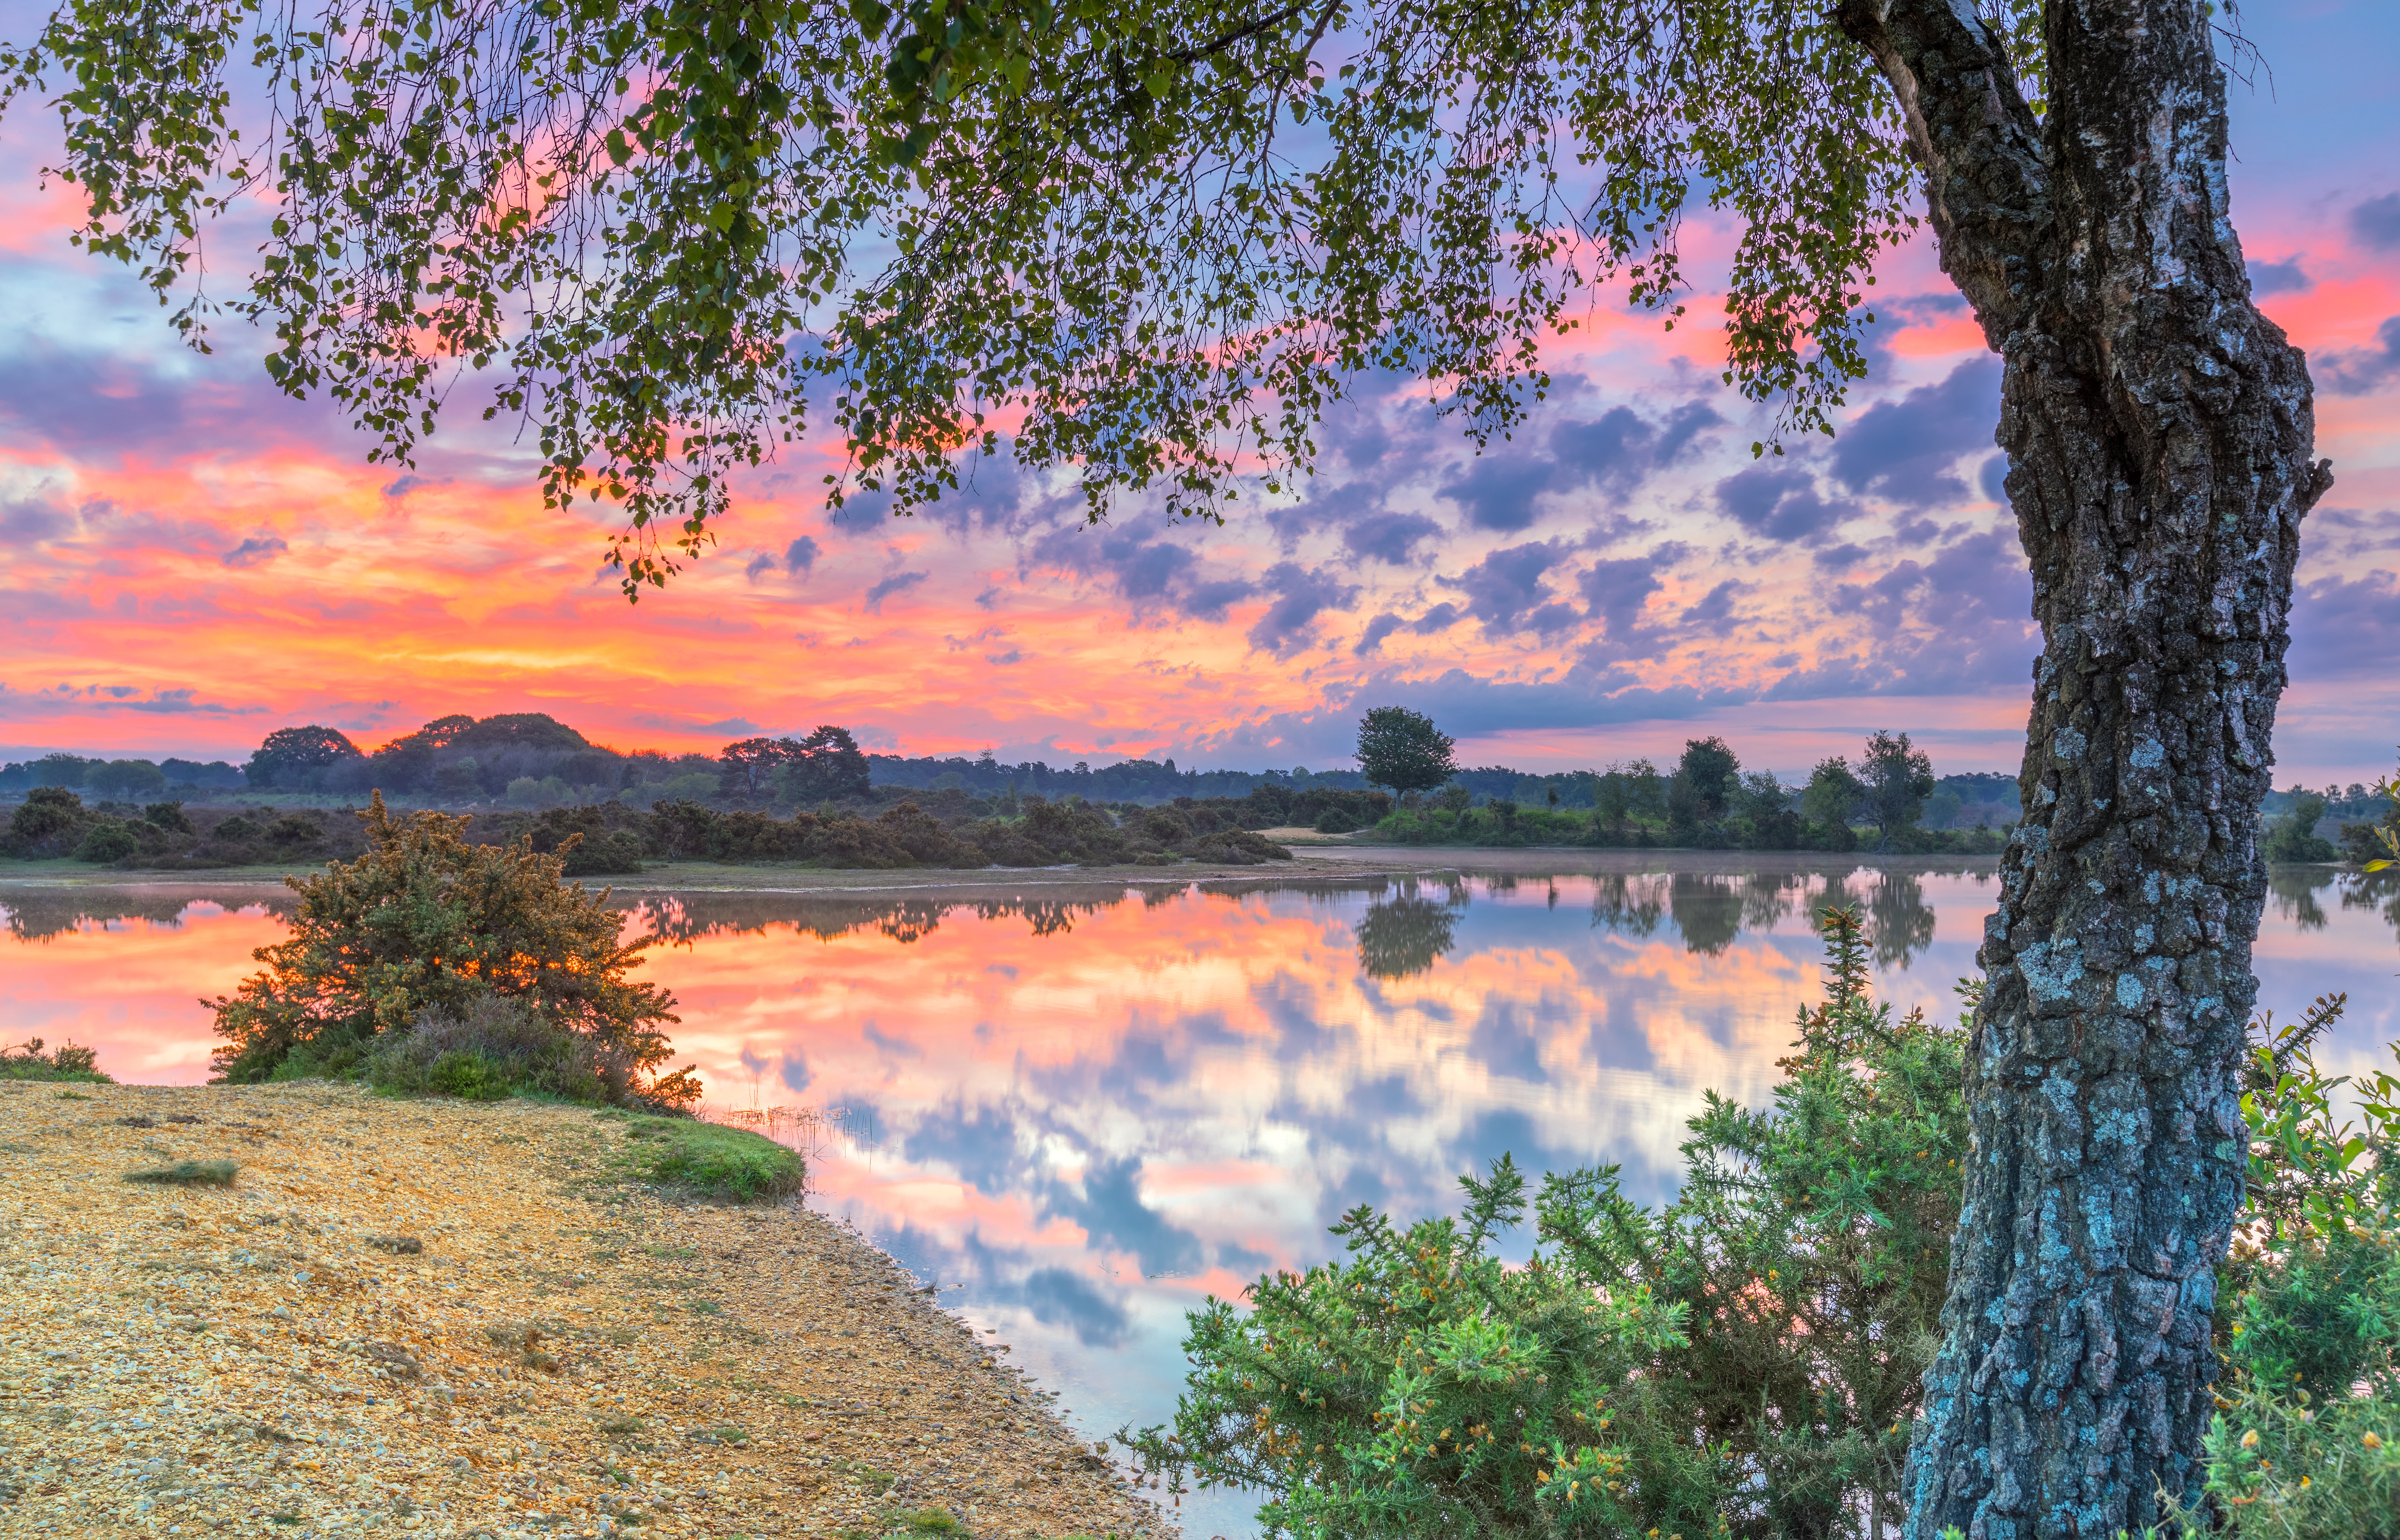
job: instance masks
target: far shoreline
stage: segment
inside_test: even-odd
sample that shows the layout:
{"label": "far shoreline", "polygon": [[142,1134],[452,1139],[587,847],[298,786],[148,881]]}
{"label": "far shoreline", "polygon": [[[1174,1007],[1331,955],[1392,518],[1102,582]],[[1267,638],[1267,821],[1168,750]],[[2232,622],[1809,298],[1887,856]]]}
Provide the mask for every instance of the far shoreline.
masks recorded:
{"label": "far shoreline", "polygon": [[[589,887],[616,893],[743,892],[819,894],[907,893],[931,897],[951,894],[980,896],[1018,889],[1274,885],[1288,880],[1421,879],[1433,875],[1534,877],[1792,874],[1867,868],[1920,873],[1997,871],[1998,854],[1915,854],[1645,848],[1401,846],[1339,843],[1318,837],[1318,842],[1290,845],[1294,859],[1249,865],[1198,862],[1173,866],[1138,865],[953,868],[825,868],[776,864],[658,863],[636,874],[572,879]],[[121,869],[61,861],[0,862],[0,895],[11,890],[213,890],[246,887],[284,891],[288,879],[321,872],[325,865],[231,867],[211,871]],[[1268,830],[1271,838],[1292,831]]]}

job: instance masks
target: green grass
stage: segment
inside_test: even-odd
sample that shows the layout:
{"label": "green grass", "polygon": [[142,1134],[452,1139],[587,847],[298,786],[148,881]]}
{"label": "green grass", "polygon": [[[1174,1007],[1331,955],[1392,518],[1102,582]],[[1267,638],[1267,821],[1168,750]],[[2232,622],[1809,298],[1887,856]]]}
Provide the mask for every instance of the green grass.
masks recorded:
{"label": "green grass", "polygon": [[230,1187],[239,1167],[236,1162],[228,1160],[198,1161],[184,1160],[170,1165],[128,1173],[123,1179],[131,1182],[165,1185]]}
{"label": "green grass", "polygon": [[949,1513],[939,1509],[929,1508],[900,1514],[898,1518],[899,1533],[907,1535],[931,1534],[948,1535],[968,1533],[966,1526]]}
{"label": "green grass", "polygon": [[626,1119],[626,1142],[611,1162],[617,1176],[705,1199],[740,1203],[771,1202],[803,1190],[806,1165],[799,1154],[757,1134],[690,1119],[636,1115]]}

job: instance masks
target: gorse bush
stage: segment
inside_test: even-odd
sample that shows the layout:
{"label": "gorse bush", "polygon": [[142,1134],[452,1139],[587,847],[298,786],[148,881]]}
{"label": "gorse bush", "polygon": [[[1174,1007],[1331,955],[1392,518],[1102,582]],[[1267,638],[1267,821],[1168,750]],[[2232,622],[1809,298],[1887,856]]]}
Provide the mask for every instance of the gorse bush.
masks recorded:
{"label": "gorse bush", "polygon": [[[1656,1211],[1625,1199],[1612,1167],[1547,1177],[1533,1205],[1536,1238],[1523,1266],[1503,1266],[1497,1243],[1525,1211],[1527,1184],[1506,1155],[1484,1179],[1465,1178],[1466,1213],[1401,1228],[1363,1206],[1337,1224],[1346,1260],[1258,1280],[1245,1312],[1216,1299],[1190,1317],[1188,1383],[1172,1424],[1122,1433],[1146,1472],[1170,1486],[1236,1484],[1261,1492],[1265,1533],[1291,1536],[1794,1537],[1875,1536],[1894,1533],[1922,1373],[1934,1356],[1967,1145],[1963,1029],[1892,1015],[1868,998],[1868,959],[1854,915],[1827,911],[1828,999],[1803,1013],[1772,1110],[1747,1110],[1712,1094],[1692,1124],[1682,1195]],[[2400,1520],[2400,1076],[2325,1077],[2308,1046],[2340,1013],[2334,998],[2285,1028],[2265,1019],[2243,1105],[2253,1142],[2250,1206],[2221,1276],[2219,1415],[2206,1440],[2208,1512],[2178,1515],[2180,1527],[2257,1540],[2395,1540]],[[2365,1110],[2356,1130],[2334,1112],[2345,1086]]]}
{"label": "gorse bush", "polygon": [[1803,1015],[1772,1114],[1713,1098],[1692,1124],[1684,1197],[1654,1212],[1623,1197],[1613,1167],[1548,1177],[1534,1204],[1535,1245],[1523,1267],[1503,1266],[1496,1243],[1524,1214],[1526,1183],[1505,1156],[1484,1179],[1466,1179],[1466,1214],[1398,1229],[1364,1206],[1337,1225],[1350,1260],[1259,1281],[1246,1314],[1219,1300],[1193,1315],[1187,1349],[1195,1365],[1174,1424],[1125,1435],[1148,1470],[1174,1485],[1234,1483],[1267,1493],[1261,1521],[1274,1534],[1591,1536],[1838,1534],[1895,1514],[1908,1426],[1933,1349],[1965,1143],[1960,1033],[1873,1004],[1857,917],[1829,910],[1830,998]]}
{"label": "gorse bush", "polygon": [[[686,1073],[657,1077],[672,1050],[660,1026],[674,1022],[672,1001],[651,985],[628,979],[648,941],[620,944],[622,919],[597,894],[562,881],[563,855],[538,853],[526,840],[504,848],[464,843],[463,819],[429,811],[393,820],[377,796],[361,818],[370,842],[366,855],[287,882],[300,896],[289,940],[253,952],[267,968],[212,1003],[224,1040],[213,1060],[220,1079],[247,1083],[312,1073],[356,1074],[373,1058],[376,1074],[427,1088],[443,1054],[483,1057],[493,1074],[571,1095],[565,1084],[597,1086],[600,1099],[681,1106],[698,1098],[700,1086]],[[455,1057],[440,1073],[456,1083],[485,1087],[490,1080]],[[422,1050],[396,1040],[421,1028],[429,1033]]]}

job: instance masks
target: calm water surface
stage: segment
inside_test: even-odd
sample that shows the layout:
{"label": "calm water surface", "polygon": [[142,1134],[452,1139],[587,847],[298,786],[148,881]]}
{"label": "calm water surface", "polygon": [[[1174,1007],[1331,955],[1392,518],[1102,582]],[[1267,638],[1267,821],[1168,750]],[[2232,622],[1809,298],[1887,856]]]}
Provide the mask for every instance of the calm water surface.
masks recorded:
{"label": "calm water surface", "polygon": [[[1180,1376],[1183,1313],[1207,1294],[1234,1295],[1262,1269],[1310,1264],[1334,1252],[1325,1226],[1360,1201],[1412,1214],[1454,1208],[1456,1174],[1508,1152],[1532,1169],[1618,1162],[1630,1194],[1657,1200],[1672,1192],[1684,1124],[1711,1087],[1753,1104],[1768,1097],[1795,1010],[1820,994],[1812,908],[1840,901],[1866,913],[1883,999],[1948,1015],[1997,889],[1989,870],[1882,871],[1854,866],[1602,872],[1580,870],[1110,887],[1055,886],[978,897],[698,893],[627,896],[632,923],[661,936],[648,971],[679,999],[678,1050],[698,1062],[718,1112],[840,1109],[847,1132],[816,1151],[810,1203],[851,1220],[943,1290],[943,1302],[1000,1335],[1090,1437],[1169,1415]],[[251,971],[250,948],[281,938],[280,891],[0,889],[0,1024],[8,1037],[90,1043],[118,1079],[161,1083],[205,1079],[209,1016],[200,1003]],[[2280,875],[2257,953],[2265,1002],[2288,1016],[2321,991],[2349,990],[2352,1011],[2322,1057],[2339,1071],[2381,1062],[2400,1026],[2390,984],[2400,964],[2400,885],[2303,869]],[[1183,1513],[1191,1535],[1249,1533],[1245,1504],[1225,1498]]]}

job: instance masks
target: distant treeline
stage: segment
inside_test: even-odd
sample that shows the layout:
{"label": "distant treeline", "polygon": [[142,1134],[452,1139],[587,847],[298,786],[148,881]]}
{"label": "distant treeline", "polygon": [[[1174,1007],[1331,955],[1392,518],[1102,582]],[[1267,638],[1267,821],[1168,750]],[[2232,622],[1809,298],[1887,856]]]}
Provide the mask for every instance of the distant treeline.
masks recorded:
{"label": "distant treeline", "polygon": [[[977,758],[866,755],[842,727],[823,726],[802,738],[753,738],[728,744],[716,755],[614,751],[544,713],[443,716],[367,753],[336,729],[312,725],[271,732],[244,763],[91,757],[61,753],[0,767],[0,797],[52,786],[137,806],[173,797],[194,803],[225,792],[292,793],[361,800],[373,789],[405,804],[537,811],[611,800],[644,808],[662,799],[731,811],[882,811],[913,796],[945,792],[989,803],[1032,797],[1120,807],[1255,801],[1242,818],[1246,826],[1316,825],[1330,803],[1261,825],[1259,811],[1313,793],[1366,793],[1370,789],[1358,770],[1198,770],[1145,759],[1101,766]],[[1670,816],[1667,795],[1686,763],[1667,770],[1638,758],[1600,769],[1532,774],[1503,766],[1469,767],[1384,835],[1435,842],[1632,842],[1846,850],[1833,825],[1875,828],[1877,843],[1888,843],[1892,828],[1818,768],[1807,784],[1792,787],[1763,772],[1732,773],[1741,794],[1733,814]],[[1917,831],[2003,830],[2023,817],[2015,776],[1981,772],[1935,776],[1906,824]],[[2392,811],[2385,799],[2358,784],[2271,792],[2263,806],[2270,818],[2292,814],[2306,798],[2325,806],[2315,831],[2335,839],[2343,825],[2380,822]],[[1354,808],[1332,821],[1363,828],[1384,819]],[[1799,835],[1773,815],[1782,810],[1800,818]],[[1726,764],[1739,766],[1721,739],[1709,738]],[[2280,849],[2315,852],[2316,846],[2287,840]]]}
{"label": "distant treeline", "polygon": [[[921,794],[873,811],[798,811],[785,818],[757,810],[725,810],[685,799],[660,799],[646,812],[619,800],[525,812],[514,810],[469,815],[468,839],[495,845],[527,838],[541,853],[564,853],[570,877],[637,873],[646,862],[796,863],[833,869],[1204,864],[1240,866],[1289,858],[1289,852],[1244,825],[1244,815],[1262,812],[1244,803],[1109,809],[1074,798],[1055,802],[1037,796],[989,803],[950,790]],[[292,865],[358,857],[366,848],[358,817],[340,811],[196,807],[183,802],[89,805],[66,787],[34,789],[0,829],[0,853],[22,859],[74,859],[127,869],[201,870],[256,865]]]}

